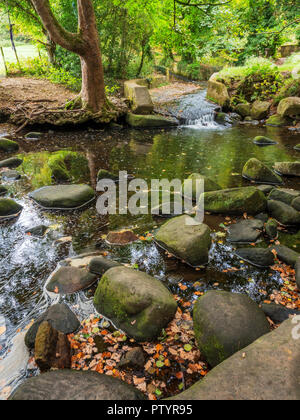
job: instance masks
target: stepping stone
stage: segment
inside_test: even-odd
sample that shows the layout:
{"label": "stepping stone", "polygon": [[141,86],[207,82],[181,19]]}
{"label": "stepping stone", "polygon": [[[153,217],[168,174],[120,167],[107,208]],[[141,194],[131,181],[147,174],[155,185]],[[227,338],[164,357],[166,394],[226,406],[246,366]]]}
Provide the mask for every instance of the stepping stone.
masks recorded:
{"label": "stepping stone", "polygon": [[15,168],[21,165],[23,161],[22,159],[15,157],[14,157],[0,161],[0,168]]}
{"label": "stepping stone", "polygon": [[19,144],[14,141],[2,137],[1,139],[0,137],[0,151],[7,153],[10,153],[18,151],[19,147]]}
{"label": "stepping stone", "polygon": [[242,172],[243,177],[249,180],[256,181],[254,182],[266,184],[264,183],[274,184],[274,185],[283,183],[282,179],[262,162],[255,158],[251,158],[245,165]]}
{"label": "stepping stone", "polygon": [[279,304],[273,303],[268,304],[264,303],[261,306],[261,308],[267,317],[269,317],[275,324],[279,324],[285,321],[290,318],[290,316],[296,315],[300,315],[300,311],[287,308],[284,306]]}
{"label": "stepping stone", "polygon": [[291,205],[294,199],[298,197],[300,197],[300,191],[295,190],[291,189],[279,188],[274,188],[270,193],[268,197],[268,200],[273,200],[280,201],[286,204]]}
{"label": "stepping stone", "polygon": [[93,189],[86,185],[58,185],[56,186],[47,186],[39,189],[29,194],[29,197],[35,201],[42,207],[46,209],[61,210],[79,209],[90,203],[95,198],[95,194]]}
{"label": "stepping stone", "polygon": [[275,219],[280,223],[287,226],[292,225],[299,225],[300,223],[300,212],[299,212],[292,207],[282,202],[273,200],[268,200],[268,210],[271,217]]}
{"label": "stepping stone", "polygon": [[237,223],[230,226],[228,230],[229,235],[228,237],[228,241],[234,243],[252,243],[257,241],[261,234],[263,229],[264,224],[262,221],[255,219],[251,220],[245,220]]}
{"label": "stepping stone", "polygon": [[255,266],[260,267],[268,267],[273,265],[274,263],[274,256],[270,249],[256,248],[244,248],[242,249],[237,249],[235,253],[239,258],[246,261]]}
{"label": "stepping stone", "polygon": [[281,175],[292,176],[300,176],[300,162],[276,162],[274,165],[274,167],[275,171]]}
{"label": "stepping stone", "polygon": [[125,382],[107,375],[89,371],[79,371],[64,369],[63,370],[51,371],[35,377],[28,379],[16,389],[9,399],[17,401],[21,400],[25,401],[32,400],[36,401],[40,400],[45,401],[49,400],[53,401],[62,400],[83,400],[88,401],[94,400],[101,401],[105,400],[118,401],[123,401],[141,400],[145,399],[142,393],[134,387]]}
{"label": "stepping stone", "polygon": [[21,212],[23,208],[23,207],[11,199],[0,198],[0,219],[5,219],[17,217]]}
{"label": "stepping stone", "polygon": [[273,140],[263,136],[258,136],[254,139],[253,143],[260,146],[264,146],[273,145],[277,144],[277,142]]}
{"label": "stepping stone", "polygon": [[63,295],[68,294],[72,294],[81,290],[87,289],[89,287],[97,281],[97,277],[85,269],[81,269],[74,267],[61,267],[51,276],[45,288],[50,292],[58,293]]}
{"label": "stepping stone", "polygon": [[2,180],[3,179],[7,181],[15,181],[20,179],[21,178],[21,174],[18,172],[14,170],[8,170],[1,173]]}
{"label": "stepping stone", "polygon": [[29,329],[26,334],[25,339],[25,344],[29,349],[33,349],[34,347],[36,335],[40,325],[45,321],[48,321],[53,328],[65,334],[69,334],[73,333],[79,329],[80,325],[79,321],[75,315],[71,310],[68,305],[62,303],[50,306],[33,324]]}
{"label": "stepping stone", "polygon": [[193,316],[195,335],[200,352],[213,367],[221,363],[226,359],[238,351],[250,344],[263,335],[270,332],[270,326],[263,312],[255,302],[246,295],[221,291],[210,291],[198,299],[194,307],[194,316]]}
{"label": "stepping stone", "polygon": [[163,224],[156,234],[155,237],[156,242],[164,249],[178,258],[185,261],[188,264],[195,267],[208,263],[208,255],[211,245],[211,229],[205,224],[191,224],[195,222],[190,216],[184,215],[172,219]]}

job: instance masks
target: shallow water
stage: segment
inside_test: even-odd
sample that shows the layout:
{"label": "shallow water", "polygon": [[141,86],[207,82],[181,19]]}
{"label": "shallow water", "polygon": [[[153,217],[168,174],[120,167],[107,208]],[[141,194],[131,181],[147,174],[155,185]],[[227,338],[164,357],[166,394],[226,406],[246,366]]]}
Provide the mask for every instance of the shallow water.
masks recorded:
{"label": "shallow water", "polygon": [[[6,325],[6,334],[0,335],[0,356],[4,357],[3,366],[12,339],[51,303],[51,299],[44,291],[45,282],[59,261],[67,257],[94,250],[103,245],[110,257],[127,264],[134,265],[161,279],[175,293],[185,300],[195,300],[194,292],[212,289],[222,289],[246,293],[259,302],[265,298],[264,290],[268,293],[281,284],[279,275],[249,266],[233,256],[233,246],[215,237],[208,267],[198,272],[175,260],[166,258],[165,254],[151,242],[139,242],[123,247],[109,247],[102,242],[101,236],[110,230],[128,227],[141,234],[157,228],[164,220],[147,216],[110,216],[108,220],[97,214],[95,205],[81,212],[70,213],[44,212],[26,196],[37,184],[24,174],[20,181],[8,184],[10,193],[24,208],[19,218],[10,222],[2,223],[0,229],[0,325]],[[164,178],[172,179],[177,178],[184,179],[195,171],[213,178],[224,188],[250,184],[241,175],[243,165],[250,157],[255,157],[271,166],[274,162],[300,159],[300,153],[292,148],[300,142],[300,135],[285,129],[267,128],[249,125],[226,127],[215,124],[206,124],[215,107],[207,104],[207,110],[203,113],[203,91],[199,94],[200,111],[194,109],[197,97],[186,97],[176,108],[193,110],[185,115],[192,115],[192,125],[170,130],[100,130],[86,129],[71,131],[46,132],[41,140],[32,142],[20,139],[20,154],[26,155],[26,161],[33,162],[34,172],[38,172],[40,163],[36,153],[67,149],[83,153],[89,161],[90,175],[85,181],[95,187],[97,170],[103,168],[115,172],[122,170],[147,181]],[[91,300],[93,294],[92,290],[64,298],[81,319],[93,311]],[[49,231],[43,239],[25,235],[25,230],[40,224],[50,226]],[[300,251],[300,235],[281,234],[280,241]],[[275,146],[259,147],[253,144],[253,138],[258,135],[266,135],[277,141]],[[206,221],[216,232],[222,230],[219,226],[225,219],[217,216],[208,216]],[[295,178],[284,178],[285,186],[300,189],[299,181]],[[57,238],[72,235],[72,242],[61,245],[54,244]],[[7,383],[0,365],[0,389]],[[240,270],[231,274],[222,272],[233,266]],[[183,293],[178,285],[181,281],[189,287]],[[0,125],[0,136],[6,131]],[[8,157],[0,154],[0,160]]]}

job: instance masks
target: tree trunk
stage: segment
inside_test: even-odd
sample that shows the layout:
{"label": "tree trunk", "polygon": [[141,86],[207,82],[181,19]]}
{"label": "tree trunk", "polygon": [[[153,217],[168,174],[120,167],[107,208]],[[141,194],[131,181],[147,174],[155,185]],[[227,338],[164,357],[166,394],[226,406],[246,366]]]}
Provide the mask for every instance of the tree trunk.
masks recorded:
{"label": "tree trunk", "polygon": [[32,0],[33,4],[53,42],[70,51],[79,55],[81,60],[82,76],[82,85],[81,98],[83,107],[95,113],[100,112],[106,104],[106,100],[104,78],[99,38],[97,30],[96,21],[92,0],[77,0],[78,13],[79,19],[79,32],[75,34],[67,31],[60,25],[53,13],[50,6],[49,0]]}

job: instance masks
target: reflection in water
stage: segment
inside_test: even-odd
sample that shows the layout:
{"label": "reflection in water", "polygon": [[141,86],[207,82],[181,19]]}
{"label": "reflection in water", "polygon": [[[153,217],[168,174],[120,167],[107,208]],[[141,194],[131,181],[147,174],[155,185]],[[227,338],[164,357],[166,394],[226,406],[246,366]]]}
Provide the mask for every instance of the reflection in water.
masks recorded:
{"label": "reflection in water", "polygon": [[[109,222],[109,230],[127,227],[134,228],[137,233],[144,233],[157,227],[162,221],[149,216],[110,216],[109,220],[97,214],[94,206],[80,213],[55,213],[43,212],[27,197],[27,193],[37,187],[51,182],[46,163],[48,152],[56,152],[58,147],[79,152],[85,156],[89,166],[90,174],[85,171],[86,164],[78,166],[80,180],[94,185],[97,171],[101,168],[117,173],[122,169],[148,182],[153,178],[184,179],[192,173],[197,172],[211,177],[224,188],[248,184],[241,176],[243,166],[249,158],[256,157],[270,166],[276,161],[300,159],[300,154],[292,148],[299,143],[299,136],[286,130],[240,125],[232,128],[211,130],[183,127],[169,131],[160,130],[89,131],[89,139],[85,138],[83,131],[69,132],[57,132],[54,137],[49,134],[34,144],[36,151],[32,153],[32,145],[20,142],[21,152],[25,158],[23,179],[15,183],[8,184],[9,193],[25,208],[19,218],[13,222],[0,224],[0,325],[6,325],[7,334],[0,336],[0,357],[5,355],[17,330],[26,326],[34,319],[51,303],[48,296],[44,294],[44,284],[61,259],[95,249],[96,244],[105,246],[111,258],[130,265],[135,265],[162,280],[175,293],[184,298],[193,299],[195,291],[216,288],[247,293],[257,301],[265,298],[259,290],[271,290],[280,284],[280,277],[273,273],[270,278],[268,270],[260,270],[241,262],[233,256],[234,247],[216,240],[212,249],[208,267],[198,272],[177,261],[170,260],[153,243],[139,242],[129,246],[110,248],[100,239],[105,232],[103,227]],[[92,292],[82,292],[73,296],[63,298],[82,319],[92,312]],[[54,227],[41,239],[25,235],[25,230],[41,224]],[[277,141],[277,145],[261,148],[253,144],[253,138],[258,135],[266,135]],[[292,236],[281,234],[280,242],[292,245],[300,252],[299,234]],[[54,245],[55,238],[69,235],[73,237],[72,245]],[[219,230],[219,224],[224,220],[212,216],[207,222],[214,230]],[[285,179],[285,186],[299,188],[299,181],[295,178]],[[233,273],[223,272],[233,265],[240,270]],[[178,280],[189,287],[183,292],[178,286]]]}

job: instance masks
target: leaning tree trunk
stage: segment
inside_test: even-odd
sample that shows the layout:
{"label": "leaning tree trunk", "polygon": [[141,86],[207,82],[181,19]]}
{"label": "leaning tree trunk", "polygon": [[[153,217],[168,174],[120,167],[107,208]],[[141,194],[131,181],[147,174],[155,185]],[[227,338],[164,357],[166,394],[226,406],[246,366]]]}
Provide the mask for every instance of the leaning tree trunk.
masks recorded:
{"label": "leaning tree trunk", "polygon": [[99,38],[97,30],[95,14],[92,0],[77,0],[78,13],[79,19],[79,33],[70,33],[61,26],[55,17],[50,6],[49,0],[32,0],[33,4],[52,40],[54,42],[64,48],[79,55],[81,60],[82,76],[82,88],[80,97],[81,99],[82,107],[95,113],[100,112],[107,103],[106,99],[103,69]]}

